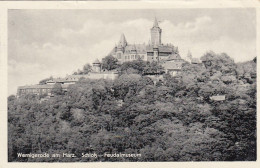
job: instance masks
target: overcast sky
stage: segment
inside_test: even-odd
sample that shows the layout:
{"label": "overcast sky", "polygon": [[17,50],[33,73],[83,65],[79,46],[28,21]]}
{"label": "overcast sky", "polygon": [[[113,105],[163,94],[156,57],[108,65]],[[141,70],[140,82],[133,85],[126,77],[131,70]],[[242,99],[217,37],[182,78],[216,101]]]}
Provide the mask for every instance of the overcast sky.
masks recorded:
{"label": "overcast sky", "polygon": [[159,25],[162,29],[162,43],[171,43],[179,48],[181,57],[185,58],[189,49],[194,57],[200,57],[207,51],[211,50],[217,53],[225,52],[237,62],[245,61],[253,59],[256,55],[256,16],[255,9],[228,9],[187,9],[139,10],[77,10],[9,10],[8,17],[8,94],[15,94],[18,86],[29,84],[37,84],[40,80],[52,76],[58,76],[62,77],[73,72],[98,58],[100,59],[108,54],[119,40],[121,33],[125,34],[128,43],[148,43],[150,36],[150,29],[152,26],[155,15],[159,21]]}

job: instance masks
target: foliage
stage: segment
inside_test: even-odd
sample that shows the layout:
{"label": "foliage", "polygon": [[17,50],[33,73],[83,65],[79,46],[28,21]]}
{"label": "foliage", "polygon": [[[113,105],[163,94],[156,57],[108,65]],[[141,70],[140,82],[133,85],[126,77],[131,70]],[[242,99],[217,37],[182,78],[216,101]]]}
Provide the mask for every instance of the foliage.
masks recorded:
{"label": "foliage", "polygon": [[39,82],[39,84],[44,85],[42,84],[46,84],[47,81],[52,80],[53,80],[53,77],[51,76],[48,78],[44,79]]}
{"label": "foliage", "polygon": [[78,69],[78,71],[73,73],[73,75],[82,75],[87,74],[92,71],[92,66],[91,65],[87,63],[87,64],[84,65],[82,70]]}
{"label": "foliage", "polygon": [[[243,161],[256,160],[256,80],[254,76],[256,72],[256,63],[252,61],[237,64],[225,54],[216,54],[210,51],[202,57],[203,64],[185,64],[177,76],[164,75],[164,79],[159,85],[155,85],[152,79],[143,75],[149,65],[143,61],[126,62],[117,68],[122,72],[120,77],[114,81],[104,80],[93,80],[81,79],[74,85],[70,85],[66,94],[60,92],[61,87],[57,85],[54,92],[55,96],[43,102],[38,101],[37,96],[29,95],[19,98],[12,96],[8,97],[8,161],[27,161],[31,162],[42,161],[52,162],[56,161],[63,162],[86,161]],[[30,159],[17,157],[17,152],[30,153],[75,153],[77,158],[40,158]],[[80,153],[95,153],[101,155],[108,153],[141,153],[142,157],[130,158],[108,158],[104,157],[92,158],[82,158]],[[209,98],[215,95],[225,95],[225,101],[215,101]]]}
{"label": "foliage", "polygon": [[60,83],[55,83],[54,86],[51,91],[51,94],[56,95],[62,95],[63,93],[62,87]]}
{"label": "foliage", "polygon": [[106,57],[102,59],[102,63],[101,66],[102,64],[102,69],[107,70],[113,70],[117,68],[118,66],[118,60],[114,57],[111,55],[110,55],[106,56]]}
{"label": "foliage", "polygon": [[162,74],[164,71],[163,67],[157,62],[155,61],[152,62],[144,61],[140,59],[132,61],[126,62],[124,62],[119,68],[119,72],[123,73],[122,74],[126,73],[129,74],[134,73],[142,75],[145,74]]}

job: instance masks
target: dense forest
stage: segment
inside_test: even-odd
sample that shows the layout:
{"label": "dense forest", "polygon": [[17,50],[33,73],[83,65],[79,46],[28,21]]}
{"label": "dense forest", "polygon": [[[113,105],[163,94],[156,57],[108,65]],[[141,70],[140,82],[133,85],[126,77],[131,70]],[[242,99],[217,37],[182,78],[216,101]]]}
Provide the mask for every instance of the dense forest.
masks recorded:
{"label": "dense forest", "polygon": [[[163,79],[155,84],[152,79],[146,76],[144,72],[160,72],[164,70],[156,63],[147,63],[140,60],[117,65],[115,59],[111,64],[106,59],[103,67],[109,70],[117,68],[120,72],[119,78],[113,81],[81,79],[75,84],[70,86],[67,92],[57,89],[53,92],[55,96],[41,102],[39,97],[34,95],[27,95],[19,98],[8,96],[8,161],[48,162],[101,161],[251,161],[256,160],[256,59],[242,63],[235,63],[227,54],[217,54],[209,52],[201,57],[202,64],[194,64],[184,63],[181,71],[174,77],[163,73]],[[51,154],[73,153],[77,156],[73,158],[65,157],[31,158],[17,157],[19,152],[26,153],[47,153]],[[88,158],[81,157],[82,153],[95,153],[101,155],[108,153],[130,153],[141,154],[141,157],[116,157],[110,158],[106,157]],[[217,95],[225,95],[225,100],[219,101],[210,98]]]}

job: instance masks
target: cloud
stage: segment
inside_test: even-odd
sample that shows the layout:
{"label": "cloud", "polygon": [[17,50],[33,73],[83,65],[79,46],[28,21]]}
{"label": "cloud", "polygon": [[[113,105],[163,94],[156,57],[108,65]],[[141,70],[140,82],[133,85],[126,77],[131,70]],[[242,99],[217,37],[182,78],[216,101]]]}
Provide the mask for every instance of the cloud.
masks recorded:
{"label": "cloud", "polygon": [[180,23],[176,25],[172,24],[170,21],[166,20],[161,23],[161,26],[163,30],[163,42],[168,43],[172,43],[179,48],[180,55],[185,58],[189,50],[192,52],[193,56],[198,58],[202,56],[208,51],[213,51],[219,53],[225,52],[237,62],[245,61],[253,59],[255,56],[256,50],[255,39],[241,41],[234,39],[227,34],[223,35],[222,31],[216,29],[213,21],[210,17],[205,16],[197,18],[192,22],[186,22]]}

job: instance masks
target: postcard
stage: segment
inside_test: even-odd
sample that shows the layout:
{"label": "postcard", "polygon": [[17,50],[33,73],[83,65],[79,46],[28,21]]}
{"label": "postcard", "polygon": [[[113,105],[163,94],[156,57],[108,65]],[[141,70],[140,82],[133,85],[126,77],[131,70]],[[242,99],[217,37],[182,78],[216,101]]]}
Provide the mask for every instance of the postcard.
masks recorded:
{"label": "postcard", "polygon": [[226,1],[207,3],[203,1],[132,1],[80,1],[78,2],[1,2],[1,53],[1,120],[1,132],[3,136],[1,144],[1,164],[5,167],[35,167],[45,166],[68,167],[101,166],[122,167],[126,166],[159,167],[175,166],[180,167],[206,167],[219,165],[233,167],[240,166],[255,167],[257,163],[257,53],[259,53],[259,22],[259,8],[259,2],[245,3],[245,1]]}

